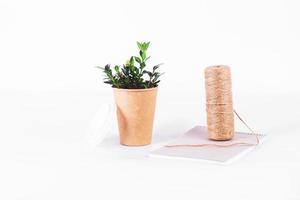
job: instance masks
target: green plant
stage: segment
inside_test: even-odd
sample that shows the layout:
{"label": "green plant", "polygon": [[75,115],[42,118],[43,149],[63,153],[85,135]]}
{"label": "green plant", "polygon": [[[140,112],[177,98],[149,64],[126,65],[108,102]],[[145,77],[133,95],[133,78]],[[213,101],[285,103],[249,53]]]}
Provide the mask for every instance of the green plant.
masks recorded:
{"label": "green plant", "polygon": [[159,82],[160,82],[159,77],[163,74],[157,71],[157,70],[161,64],[153,66],[152,71],[146,70],[146,61],[151,57],[147,55],[147,50],[151,42],[136,42],[139,49],[139,56],[133,56],[128,60],[126,64],[123,64],[121,68],[119,65],[115,65],[113,69],[108,63],[105,67],[98,67],[105,73],[104,83],[112,85],[112,87],[116,88],[133,89],[140,89],[157,87]]}

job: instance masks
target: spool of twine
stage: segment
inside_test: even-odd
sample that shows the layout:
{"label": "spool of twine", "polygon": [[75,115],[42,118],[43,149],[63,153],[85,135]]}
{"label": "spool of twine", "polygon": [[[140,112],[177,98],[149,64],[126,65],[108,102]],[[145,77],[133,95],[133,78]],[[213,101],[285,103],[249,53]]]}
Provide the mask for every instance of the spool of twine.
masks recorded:
{"label": "spool of twine", "polygon": [[221,141],[228,140],[232,139],[234,135],[234,117],[232,95],[232,88],[230,68],[224,65],[218,65],[216,66],[210,66],[205,69],[205,78],[206,100],[207,122],[208,135],[209,139]]}
{"label": "spool of twine", "polygon": [[222,141],[229,140],[233,138],[234,134],[234,113],[240,121],[248,128],[251,133],[256,139],[256,143],[240,142],[235,142],[231,144],[224,144],[220,143],[216,144],[207,143],[181,144],[172,144],[164,146],[169,148],[178,147],[220,147],[224,148],[241,145],[246,146],[254,146],[260,143],[258,136],[241,117],[233,108],[231,78],[230,67],[222,65],[214,66],[205,68],[205,77],[206,99],[207,123],[208,134],[208,138],[213,140]]}

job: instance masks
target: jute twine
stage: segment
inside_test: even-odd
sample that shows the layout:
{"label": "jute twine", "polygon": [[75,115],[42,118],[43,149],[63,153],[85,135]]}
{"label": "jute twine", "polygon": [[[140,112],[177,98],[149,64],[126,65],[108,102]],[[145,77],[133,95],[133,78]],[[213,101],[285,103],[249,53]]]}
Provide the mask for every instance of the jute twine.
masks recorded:
{"label": "jute twine", "polygon": [[237,143],[227,144],[180,144],[166,145],[166,147],[203,147],[207,146],[228,147],[240,145],[248,146],[259,145],[259,139],[257,135],[240,116],[233,108],[232,93],[232,88],[230,68],[224,65],[218,65],[205,68],[205,78],[206,100],[207,121],[208,137],[210,139],[220,141],[224,141],[232,139],[234,136],[234,113],[242,123],[250,130],[251,134],[256,137],[256,143],[236,142]]}
{"label": "jute twine", "polygon": [[167,145],[164,147],[222,147],[227,148],[225,147],[240,146],[255,146],[259,144],[260,142],[258,136],[258,134],[253,131],[249,126],[241,117],[235,110],[233,111],[240,121],[248,128],[251,133],[250,134],[254,136],[256,140],[256,143],[238,142],[237,142],[230,144],[219,144],[221,143],[215,144],[208,143],[198,144],[177,144]]}
{"label": "jute twine", "polygon": [[206,100],[207,123],[208,135],[209,139],[221,141],[225,140],[229,140],[233,138],[234,134],[234,118],[232,96],[232,88],[230,68],[227,66],[221,65],[216,66],[212,66],[205,69],[205,78]]}

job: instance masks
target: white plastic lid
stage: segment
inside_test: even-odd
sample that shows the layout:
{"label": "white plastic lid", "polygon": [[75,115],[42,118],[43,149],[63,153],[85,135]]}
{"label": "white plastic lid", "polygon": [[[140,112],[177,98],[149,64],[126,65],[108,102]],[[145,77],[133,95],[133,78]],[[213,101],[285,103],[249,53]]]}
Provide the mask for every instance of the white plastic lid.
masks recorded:
{"label": "white plastic lid", "polygon": [[106,103],[101,106],[92,119],[88,128],[87,133],[88,141],[91,145],[96,146],[100,144],[109,133],[110,131],[111,133],[112,125],[114,120],[115,106],[113,103]]}

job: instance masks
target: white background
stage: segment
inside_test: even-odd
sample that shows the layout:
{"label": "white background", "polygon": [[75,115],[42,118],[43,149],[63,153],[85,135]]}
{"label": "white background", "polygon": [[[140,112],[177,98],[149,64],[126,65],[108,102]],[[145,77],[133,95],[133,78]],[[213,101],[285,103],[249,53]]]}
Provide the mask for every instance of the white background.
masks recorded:
{"label": "white background", "polygon": [[[295,0],[261,0],[249,1],[227,0],[199,0],[171,1],[117,0],[103,1],[99,0],[73,1],[62,0],[42,1],[0,0],[0,199],[153,199],[157,198],[226,199],[300,199],[300,136],[299,120],[300,82],[299,78],[300,16],[300,3]],[[205,125],[204,84],[203,70],[207,65],[226,64],[231,66],[235,107],[257,131],[270,134],[270,140],[263,147],[236,163],[226,167],[186,161],[153,160],[146,157],[148,151],[177,136],[197,124]],[[111,87],[103,84],[101,72],[94,67],[106,63],[121,64],[133,54],[137,54],[136,41],[151,41],[149,52],[152,58],[150,64],[165,63],[160,69],[165,72],[159,90],[153,145],[145,148],[126,148],[118,145],[116,125],[104,144],[96,149],[87,150],[85,137],[91,120],[103,103],[112,102]],[[243,125],[236,123],[237,129],[244,130]]]}

